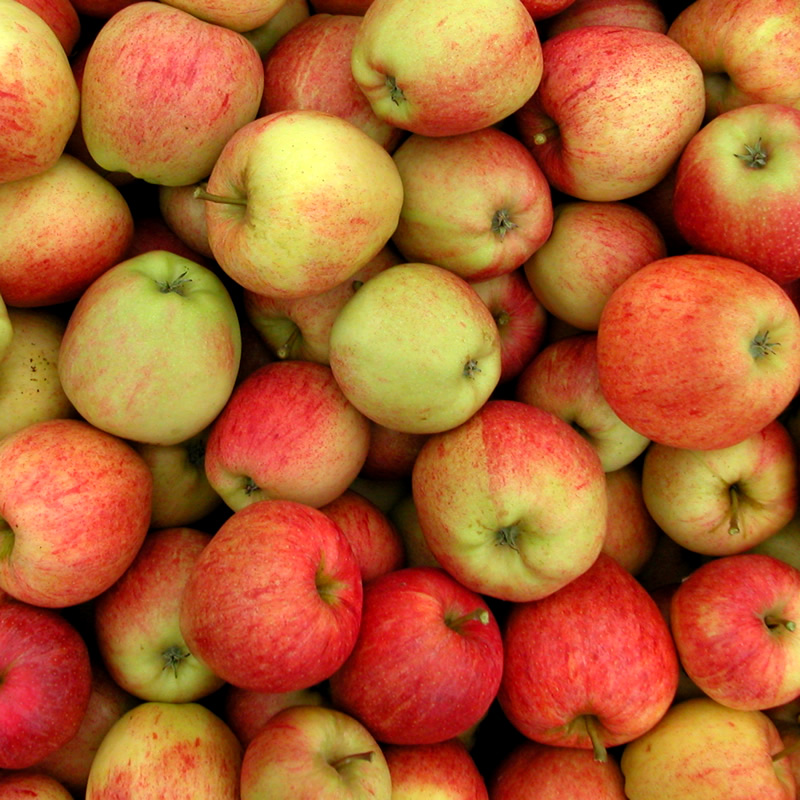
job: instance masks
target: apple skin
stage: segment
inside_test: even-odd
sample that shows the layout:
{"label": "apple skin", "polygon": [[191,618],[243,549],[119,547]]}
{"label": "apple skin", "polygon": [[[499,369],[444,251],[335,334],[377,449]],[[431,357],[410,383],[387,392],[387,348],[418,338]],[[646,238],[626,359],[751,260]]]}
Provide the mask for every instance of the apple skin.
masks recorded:
{"label": "apple skin", "polygon": [[541,348],[546,337],[548,322],[548,314],[531,289],[521,268],[496,277],[469,283],[491,311],[497,325],[501,342],[501,371],[499,383],[506,384],[517,377]]}
{"label": "apple skin", "polygon": [[549,18],[542,26],[542,39],[549,38],[565,30],[590,25],[623,25],[648,29],[665,35],[669,27],[662,6],[655,0],[573,0],[567,7],[554,16]]}
{"label": "apple skin", "polygon": [[[358,562],[351,546],[337,525],[321,511],[297,502],[280,500],[261,500],[234,513],[219,528],[198,559],[184,587],[180,616],[180,629],[190,651],[228,683],[250,690],[274,693],[308,688],[328,678],[351,652],[358,633],[362,608],[362,586]],[[238,590],[229,590],[233,580]]]}
{"label": "apple skin", "polygon": [[437,264],[472,282],[486,280],[512,271],[523,264],[549,237],[554,219],[549,183],[527,147],[512,135],[495,127],[452,136],[427,136],[412,134],[392,153],[404,186],[403,208],[392,241],[407,261]]}
{"label": "apple skin", "polygon": [[268,296],[301,297],[327,291],[362,269],[388,242],[396,226],[402,202],[402,182],[390,154],[356,125],[332,114],[309,109],[277,111],[247,123],[228,139],[208,178],[206,199],[206,217],[210,247],[220,267],[241,287]]}
{"label": "apple skin", "polygon": [[318,507],[335,500],[358,475],[368,453],[370,428],[367,418],[345,397],[328,366],[308,361],[282,361],[263,365],[238,385],[226,405],[211,426],[205,453],[205,471],[209,483],[231,509],[236,510],[263,499],[287,499]]}
{"label": "apple skin", "polygon": [[613,293],[603,308],[597,333],[597,361],[601,388],[610,406],[626,424],[652,440],[675,447],[694,449],[716,449],[730,446],[759,431],[784,411],[800,387],[800,316],[788,295],[773,281],[745,263],[717,256],[692,253],[659,259],[634,272]]}
{"label": "apple skin", "polygon": [[73,800],[73,796],[66,787],[54,778],[45,774],[29,770],[0,774],[0,795],[6,800]]}
{"label": "apple skin", "polygon": [[746,710],[762,710],[784,704],[800,695],[800,639],[794,631],[795,621],[800,614],[800,570],[773,557],[761,554],[740,554],[716,558],[699,567],[680,584],[672,597],[670,608],[670,625],[682,665],[690,679],[709,697],[731,708]]}
{"label": "apple skin", "polygon": [[339,669],[330,676],[328,685],[332,705],[360,720],[382,744],[431,744],[457,737],[482,719],[496,696],[503,669],[503,649],[499,625],[484,599],[438,567],[407,567],[382,575],[365,585],[362,619],[355,647]]}
{"label": "apple skin", "polygon": [[[53,166],[33,176],[0,185],[0,214],[6,220],[0,238],[2,253],[0,260],[0,293],[7,304],[16,307],[42,307],[76,300],[95,278],[123,259],[133,235],[133,217],[125,198],[110,182],[73,156],[64,153]],[[57,237],[50,235],[53,230],[60,231]]]}
{"label": "apple skin", "polygon": [[429,434],[452,428],[467,420],[489,397],[498,384],[502,366],[500,334],[491,312],[469,283],[451,271],[433,264],[413,262],[394,265],[367,281],[340,310],[330,330],[329,361],[335,378],[347,398],[369,419],[400,432]]}
{"label": "apple skin", "polygon": [[71,0],[26,0],[23,4],[34,11],[45,20],[60,42],[67,56],[71,55],[81,36],[81,20]]}
{"label": "apple skin", "polygon": [[730,447],[717,450],[694,450],[653,443],[645,455],[642,467],[642,491],[645,504],[658,527],[685,548],[705,555],[720,556],[741,553],[776,533],[791,521],[798,509],[798,462],[796,445],[785,426],[775,419],[760,431]]}
{"label": "apple skin", "polygon": [[32,424],[4,438],[0,443],[0,587],[19,600],[43,607],[64,608],[92,600],[114,583],[130,565],[144,540],[150,521],[152,476],[143,460],[129,444],[78,419],[55,419]]}
{"label": "apple skin", "polygon": [[81,296],[71,312],[61,345],[58,367],[62,388],[81,416],[97,427],[135,442],[166,445],[181,443],[202,431],[215,419],[229,399],[235,383],[241,354],[241,333],[236,308],[224,283],[210,269],[168,251],[156,250],[124,260],[100,275]]}
{"label": "apple skin", "polygon": [[731,709],[705,697],[689,699],[673,705],[652,729],[624,747],[620,762],[625,781],[625,796],[630,800],[716,800],[723,797],[733,800],[793,800],[797,788],[785,759],[772,759],[782,748],[781,738],[773,722],[762,712]]}
{"label": "apple skin", "polygon": [[363,583],[383,574],[405,566],[405,552],[401,536],[385,512],[370,500],[352,489],[347,489],[332,501],[322,506],[320,510],[335,522],[346,536],[358,560]]}
{"label": "apple skin", "polygon": [[3,0],[0,4],[0,30],[4,31],[0,43],[0,91],[3,101],[0,112],[0,184],[31,177],[53,166],[61,156],[79,115],[80,95],[66,52],[53,29],[36,11],[15,0]]}
{"label": "apple skin", "polygon": [[180,9],[195,17],[224,28],[236,31],[242,34],[255,29],[267,23],[279,12],[286,0],[237,0],[233,2],[220,3],[216,0],[170,0],[169,5]]}
{"label": "apple skin", "polygon": [[78,730],[89,702],[92,680],[89,654],[86,643],[77,630],[56,611],[11,600],[0,604],[0,672],[4,675],[0,690],[0,716],[3,720],[0,736],[0,769],[16,770],[29,768],[67,742]]}
{"label": "apple skin", "polygon": [[316,705],[287,707],[272,717],[245,749],[241,772],[241,800],[257,800],[268,797],[272,800],[391,800],[393,793],[389,769],[380,746],[369,730],[356,719],[336,709]]}
{"label": "apple skin", "polygon": [[159,186],[158,190],[159,210],[161,217],[170,230],[193,251],[209,259],[213,259],[213,254],[209,245],[204,202],[194,196],[196,186],[191,184],[182,186]]}
{"label": "apple skin", "polygon": [[[694,250],[737,259],[760,271],[780,284],[785,285],[800,277],[800,246],[790,232],[800,221],[800,200],[795,189],[800,178],[800,99],[796,108],[775,103],[748,105],[720,114],[703,126],[687,144],[678,161],[672,204],[675,223],[682,237]],[[750,157],[748,148],[755,148],[756,154]],[[759,214],[751,213],[757,205]],[[772,221],[782,220],[779,226]]]}
{"label": "apple skin", "polygon": [[777,103],[800,108],[800,78],[796,66],[800,50],[800,10],[792,0],[757,0],[734,6],[722,0],[702,0],[689,4],[672,20],[667,33],[693,57],[703,70],[706,100],[706,121],[731,109],[757,103]]}
{"label": "apple skin", "polygon": [[351,72],[378,117],[400,128],[427,136],[458,135],[494,125],[516,111],[537,90],[542,72],[542,53],[536,26],[520,0],[479,0],[471,3],[467,14],[460,0],[446,0],[433,4],[423,0],[373,0],[363,17],[351,54]]}
{"label": "apple skin", "polygon": [[618,761],[613,756],[602,762],[596,761],[592,752],[584,749],[541,744],[533,741],[523,741],[502,757],[492,775],[489,786],[491,800],[561,800],[568,797],[582,797],[594,800],[627,800],[624,790],[622,773]]}
{"label": "apple skin", "polygon": [[[513,606],[506,620],[503,634],[505,665],[497,700],[511,723],[526,737],[544,744],[592,749],[599,761],[606,757],[605,748],[629,742],[645,733],[662,717],[672,703],[678,683],[679,663],[670,631],[656,603],[634,577],[608,555],[601,553],[593,565],[570,583],[543,599]],[[586,609],[591,608],[591,625],[585,624]]]}
{"label": "apple skin", "polygon": [[370,443],[368,453],[360,474],[361,479],[377,481],[396,481],[410,478],[416,458],[428,435],[400,432],[370,421]]}
{"label": "apple skin", "polygon": [[36,763],[33,768],[53,777],[64,785],[76,798],[83,797],[92,761],[104,737],[113,724],[130,709],[139,704],[140,700],[124,690],[113,681],[99,659],[91,663],[92,681],[88,705],[76,733],[65,743]]}
{"label": "apple skin", "polygon": [[199,556],[211,539],[211,534],[187,526],[150,530],[132,563],[121,577],[94,601],[94,633],[99,652],[110,675],[122,689],[145,701],[186,702],[197,701],[222,687],[224,682],[189,651],[180,632],[179,619],[183,588]]}
{"label": "apple skin", "polygon": [[374,0],[311,0],[311,7],[314,13],[345,14],[360,16],[364,14]]}
{"label": "apple skin", "polygon": [[591,566],[600,552],[606,527],[607,507],[605,475],[597,453],[569,424],[549,412],[515,400],[491,399],[466,422],[454,429],[429,437],[419,453],[412,472],[412,491],[418,519],[427,544],[434,557],[453,577],[475,592],[515,603],[541,598],[568,583]]}
{"label": "apple skin", "polygon": [[107,800],[113,797],[135,797],[139,800],[154,800],[168,796],[177,800],[238,800],[238,778],[242,757],[241,745],[225,722],[205,706],[195,703],[144,702],[129,710],[113,724],[100,745],[91,766],[84,800]]}
{"label": "apple skin", "polygon": [[282,37],[264,58],[264,87],[258,116],[289,109],[312,109],[336,115],[354,124],[390,153],[394,151],[404,134],[402,130],[377,117],[364,94],[356,83],[350,66],[352,46],[361,23],[361,17],[356,15],[315,13]]}
{"label": "apple skin", "polygon": [[489,800],[486,783],[466,745],[459,738],[427,745],[384,745],[383,751],[391,777],[393,798],[405,800],[424,800],[429,797],[438,800]]}
{"label": "apple skin", "polygon": [[77,413],[61,387],[57,366],[59,351],[66,323],[60,314],[45,308],[27,309],[9,308],[7,315],[13,334],[0,360],[0,439],[30,424],[56,418],[75,418]]}
{"label": "apple skin", "polygon": [[593,333],[583,333],[561,339],[546,346],[530,361],[518,378],[515,387],[516,399],[554,414],[568,423],[581,434],[597,453],[605,472],[617,470],[631,463],[645,451],[650,443],[649,439],[631,428],[620,419],[605,399],[599,383],[597,364],[597,336]]}
{"label": "apple skin", "polygon": [[664,34],[631,26],[595,25],[568,30],[542,42],[543,76],[536,92],[513,116],[518,137],[529,147],[553,188],[575,199],[591,201],[620,201],[649,189],[662,179],[702,123],[705,101],[701,69],[686,51]]}
{"label": "apple skin", "polygon": [[567,201],[555,204],[553,227],[550,237],[523,265],[524,274],[539,301],[551,315],[581,330],[597,330],[602,309],[611,293],[631,274],[647,264],[667,255],[666,243],[656,223],[646,214],[628,203],[620,202]]}
{"label": "apple skin", "polygon": [[263,61],[268,54],[282,37],[295,27],[309,18],[311,11],[308,0],[285,0],[279,9],[271,18],[261,25],[244,32],[243,35],[253,44]]}
{"label": "apple skin", "polygon": [[187,185],[207,177],[227,140],[236,130],[256,117],[263,87],[263,67],[256,49],[241,35],[229,29],[203,21],[178,8],[148,0],[123,7],[105,22],[93,40],[86,59],[81,87],[80,123],[87,150],[99,166],[107,170],[125,172],[152,184]]}

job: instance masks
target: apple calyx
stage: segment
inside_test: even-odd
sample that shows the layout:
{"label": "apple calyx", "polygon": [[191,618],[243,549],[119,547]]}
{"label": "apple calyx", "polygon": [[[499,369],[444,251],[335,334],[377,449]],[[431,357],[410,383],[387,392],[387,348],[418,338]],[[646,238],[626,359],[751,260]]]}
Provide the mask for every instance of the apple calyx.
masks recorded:
{"label": "apple calyx", "polygon": [[178,645],[172,645],[162,652],[163,665],[162,670],[171,669],[175,678],[178,678],[178,669],[180,665],[190,654],[188,650]]}
{"label": "apple calyx", "polygon": [[746,154],[734,154],[736,158],[740,159],[748,168],[755,169],[760,169],[765,167],[767,163],[767,154],[762,145],[762,140],[760,136],[755,145],[744,145]]}
{"label": "apple calyx", "polygon": [[328,763],[338,771],[355,761],[365,761],[372,762],[374,755],[374,751],[367,751],[349,755],[348,755]]}
{"label": "apple calyx", "polygon": [[246,198],[241,198],[219,195],[210,193],[205,189],[203,185],[198,185],[195,189],[193,193],[194,198],[216,203],[246,206],[247,202]]}
{"label": "apple calyx", "polygon": [[250,477],[246,477],[244,485],[243,490],[246,496],[251,496],[255,492],[259,490],[257,483]]}
{"label": "apple calyx", "polygon": [[597,718],[593,715],[587,714],[581,717],[582,720],[592,745],[594,760],[602,763],[607,761],[607,750],[603,742],[598,726]]}
{"label": "apple calyx", "polygon": [[775,354],[775,348],[780,347],[780,342],[774,342],[769,339],[769,331],[765,331],[757,334],[750,343],[750,353],[752,357],[756,359]]}
{"label": "apple calyx", "polygon": [[468,622],[477,621],[484,625],[488,624],[490,620],[489,612],[484,608],[476,608],[470,612],[454,617],[446,615],[445,620],[445,624],[454,631],[461,633],[464,627]]}
{"label": "apple calyx", "polygon": [[407,100],[401,88],[397,84],[395,76],[387,76],[385,80],[385,84],[389,91],[389,96],[392,102],[398,106]]}
{"label": "apple calyx", "polygon": [[763,619],[764,623],[768,629],[773,630],[781,627],[790,632],[794,632],[796,629],[796,624],[793,620],[789,620],[782,617],[771,614],[767,614]]}
{"label": "apple calyx", "polygon": [[511,315],[505,310],[500,310],[494,317],[496,323],[499,329],[500,328],[504,327],[510,323],[511,319]]}
{"label": "apple calyx", "polygon": [[511,220],[509,210],[505,208],[496,211],[492,218],[491,231],[496,234],[502,242],[507,232],[519,226]]}
{"label": "apple calyx", "polygon": [[495,544],[501,546],[508,546],[518,552],[519,548],[517,541],[521,531],[518,525],[515,523],[510,525],[504,526],[499,529],[495,532]]}
{"label": "apple calyx", "polygon": [[475,359],[469,358],[465,364],[463,370],[463,376],[470,379],[474,379],[476,373],[483,371],[478,367],[478,361]]}
{"label": "apple calyx", "polygon": [[161,293],[175,293],[184,296],[185,289],[184,288],[186,284],[191,283],[192,279],[187,277],[187,272],[186,270],[176,278],[168,281],[156,281],[157,284]]}

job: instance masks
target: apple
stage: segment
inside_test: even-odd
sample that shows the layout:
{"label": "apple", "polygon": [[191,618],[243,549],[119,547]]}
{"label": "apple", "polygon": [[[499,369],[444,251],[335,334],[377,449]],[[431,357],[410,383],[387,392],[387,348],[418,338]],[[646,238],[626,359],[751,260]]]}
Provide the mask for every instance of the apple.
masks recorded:
{"label": "apple", "polygon": [[79,115],[80,94],[66,53],[53,28],[35,11],[17,0],[1,0],[0,5],[0,75],[0,111],[2,138],[0,149],[0,183],[31,177],[53,166],[61,156]]}
{"label": "apple", "polygon": [[263,499],[287,499],[318,507],[335,500],[359,473],[368,452],[370,428],[367,418],[344,396],[329,366],[309,361],[283,361],[263,365],[238,385],[225,407],[211,426],[205,453],[205,471],[208,482],[230,508],[236,510]]}
{"label": "apple", "polygon": [[797,107],[800,102],[800,78],[796,66],[800,48],[800,10],[792,0],[751,0],[740,7],[734,8],[724,0],[697,0],[684,7],[669,26],[668,35],[688,52],[703,70],[705,87],[707,120],[728,110],[754,103],[776,103]]}
{"label": "apple", "polygon": [[261,25],[242,33],[253,44],[263,61],[266,56],[282,37],[292,29],[310,17],[311,11],[307,0],[285,0],[273,16]]}
{"label": "apple", "polygon": [[459,0],[442,0],[434,4],[423,0],[373,0],[363,15],[352,49],[351,66],[353,77],[366,96],[378,117],[399,128],[428,136],[450,136],[475,131],[499,123],[525,103],[538,87],[542,72],[542,50],[535,24],[521,0],[473,0],[466,9]]}
{"label": "apple", "polygon": [[617,758],[609,755],[604,762],[597,762],[591,750],[542,744],[534,741],[522,741],[502,756],[492,774],[489,786],[491,800],[562,800],[567,797],[582,797],[594,800],[627,800],[624,790],[622,773]]}
{"label": "apple", "polygon": [[288,707],[274,715],[246,747],[242,763],[240,784],[241,800],[257,800],[268,796],[272,800],[390,800],[394,796],[389,769],[380,746],[367,728],[353,717],[338,710],[316,705]]}
{"label": "apple", "polygon": [[447,268],[469,281],[486,280],[512,271],[521,266],[548,238],[552,230],[553,214],[550,187],[542,171],[526,146],[510,134],[493,126],[454,136],[427,136],[411,133],[392,154],[404,186],[403,206],[392,241],[407,261],[426,262]]}
{"label": "apple", "polygon": [[197,195],[206,201],[206,219],[210,248],[221,268],[241,287],[269,296],[299,297],[327,291],[350,277],[369,262],[387,244],[397,224],[402,201],[403,185],[390,154],[355,124],[334,115],[310,109],[276,111],[246,124],[229,138],[212,169],[205,189],[198,189]]}
{"label": "apple", "polygon": [[328,290],[308,296],[295,298],[264,295],[245,289],[242,294],[242,308],[245,316],[260,336],[274,357],[282,360],[289,359],[307,360],[325,364],[329,364],[329,344],[330,330],[335,319],[342,307],[367,280],[390,266],[402,263],[402,259],[391,246],[387,245],[350,277]]}
{"label": "apple", "polygon": [[0,185],[0,214],[6,220],[0,238],[3,254],[0,260],[0,293],[7,304],[17,307],[40,307],[76,300],[95,278],[123,259],[132,239],[134,222],[131,211],[121,192],[107,180],[75,157],[65,153],[49,168],[32,176]]}
{"label": "apple", "polygon": [[236,308],[224,283],[208,268],[170,252],[157,250],[129,258],[108,269],[89,286],[72,309],[61,345],[58,368],[62,388],[81,416],[97,427],[120,437],[142,443],[168,445],[182,443],[203,430],[217,417],[231,395],[238,370],[241,351],[241,334]]}
{"label": "apple", "polygon": [[143,460],[129,444],[78,419],[54,419],[32,424],[0,440],[0,587],[17,599],[39,606],[64,608],[91,600],[112,585],[130,565],[144,540],[150,521],[152,476]]}
{"label": "apple", "polygon": [[647,264],[667,255],[666,243],[656,223],[646,214],[628,202],[562,201],[555,205],[552,233],[548,239],[523,265],[524,274],[537,299],[549,313],[580,330],[595,331],[604,305],[613,291],[631,274]]}
{"label": "apple", "polygon": [[631,800],[716,800],[723,797],[733,800],[794,800],[796,789],[795,781],[784,759],[773,759],[782,749],[781,738],[774,724],[763,712],[731,709],[705,696],[676,703],[652,729],[624,747],[620,762],[625,781],[625,797]]}
{"label": "apple", "polygon": [[406,567],[426,566],[440,567],[441,566],[428,545],[421,527],[412,491],[407,491],[392,507],[388,512],[388,516],[400,534],[403,541],[406,557]]}
{"label": "apple", "polygon": [[268,720],[284,708],[300,705],[326,705],[327,701],[322,692],[316,687],[276,693],[253,691],[227,684],[223,691],[222,715],[245,749],[260,731]]}
{"label": "apple", "polygon": [[670,601],[670,625],[682,666],[691,680],[708,696],[725,706],[745,710],[762,710],[783,704],[800,695],[800,636],[795,632],[800,611],[800,570],[773,557],[761,554],[739,554],[715,558],[695,570],[679,585]]}
{"label": "apple", "polygon": [[574,0],[522,0],[522,2],[534,21],[538,23],[551,17],[563,11],[571,6]]}
{"label": "apple", "polygon": [[26,0],[23,4],[34,11],[45,20],[56,35],[67,56],[71,56],[74,49],[81,37],[81,20],[75,7],[70,0]]}
{"label": "apple", "polygon": [[791,521],[798,509],[798,467],[797,448],[789,432],[781,422],[774,420],[758,432],[727,448],[707,450],[696,450],[653,443],[645,455],[642,467],[642,493],[647,509],[659,527],[685,548],[705,555],[718,556],[741,553],[777,532]]}
{"label": "apple", "polygon": [[596,452],[606,473],[617,470],[631,463],[647,449],[650,440],[624,423],[616,414],[604,397],[599,383],[597,361],[597,334],[583,333],[564,338],[547,345],[535,355],[518,377],[515,388],[515,398],[554,414],[568,423],[584,437]]}
{"label": "apple", "polygon": [[361,17],[356,15],[314,13],[283,36],[264,58],[264,87],[259,112],[259,116],[290,109],[313,109],[341,117],[362,130],[390,153],[395,149],[403,136],[403,131],[390,123],[377,117],[364,93],[356,83],[351,70],[351,53],[354,41],[361,24]]}
{"label": "apple", "polygon": [[463,278],[437,265],[412,262],[392,266],[365,282],[340,310],[330,330],[329,361],[334,376],[346,397],[368,418],[391,429],[412,433],[433,433],[452,428],[467,420],[489,397],[499,382],[501,367],[500,333],[488,306]]}
{"label": "apple", "polygon": [[180,800],[239,800],[238,779],[242,757],[242,748],[232,731],[213,711],[198,703],[144,702],[129,710],[113,724],[101,743],[90,768],[84,800],[100,800],[114,796],[135,797],[139,800],[155,800],[166,796]]}
{"label": "apple", "polygon": [[224,28],[243,33],[253,30],[266,24],[280,11],[286,0],[238,0],[234,2],[221,3],[216,0],[169,0],[169,5],[180,9],[195,17]]}
{"label": "apple", "polygon": [[67,742],[78,730],[89,701],[92,680],[89,654],[86,643],[77,630],[56,611],[13,601],[0,603],[0,673],[3,677],[0,687],[0,717],[4,721],[0,731],[0,769],[16,770],[29,768]]}
{"label": "apple", "polygon": [[133,695],[146,701],[183,702],[197,701],[222,687],[223,681],[189,651],[180,632],[179,615],[183,589],[197,560],[211,538],[211,534],[189,527],[174,527],[151,531],[145,539],[134,560],[122,576],[94,601],[94,633],[99,652],[110,675],[121,688]]}
{"label": "apple", "polygon": [[521,267],[505,274],[479,281],[470,281],[472,287],[491,311],[499,330],[501,346],[501,371],[499,384],[507,384],[517,377],[542,346],[547,333],[548,314],[531,289]]}
{"label": "apple", "polygon": [[200,19],[187,12],[164,3],[146,0],[126,5],[111,16],[94,36],[87,56],[81,86],[80,126],[88,152],[98,165],[106,170],[123,171],[152,184],[181,185],[190,184],[207,177],[227,140],[236,130],[256,117],[263,88],[263,66],[254,46],[236,31]]}
{"label": "apple", "polygon": [[393,798],[404,798],[408,800],[423,800],[434,797],[438,800],[490,800],[484,778],[466,746],[460,739],[455,738],[445,741],[431,744],[411,745],[385,745],[383,751],[390,772]]}
{"label": "apple", "polygon": [[[696,250],[743,261],[783,285],[800,277],[800,247],[788,232],[800,221],[800,203],[794,190],[800,177],[800,97],[797,108],[773,103],[747,105],[720,114],[703,126],[686,146],[678,162],[673,198],[673,213],[676,225],[685,241]],[[769,222],[780,218],[783,222],[777,226]],[[750,213],[757,205],[759,214]]]}
{"label": "apple", "polygon": [[800,509],[786,525],[776,532],[744,551],[746,553],[759,553],[772,556],[800,569]]}
{"label": "apple", "polygon": [[705,105],[702,72],[692,57],[666,34],[630,26],[596,25],[567,30],[542,42],[543,72],[539,87],[532,97],[513,115],[517,136],[529,147],[553,188],[575,199],[591,201],[619,201],[637,195],[660,182],[702,123]]}
{"label": "apple", "polygon": [[193,251],[209,259],[213,259],[213,254],[209,245],[204,202],[195,197],[196,183],[182,186],[158,186],[158,205],[161,218],[170,230]]}
{"label": "apple", "polygon": [[657,0],[573,0],[568,6],[553,16],[547,19],[541,27],[542,39],[549,38],[569,29],[590,25],[623,25],[648,29],[666,35],[669,26],[665,14],[665,10]]}
{"label": "apple", "polygon": [[606,527],[607,507],[605,475],[597,453],[569,424],[550,412],[517,400],[492,399],[459,427],[430,437],[423,445],[412,471],[412,492],[421,530],[433,556],[454,578],[473,591],[506,601],[523,602],[546,596],[577,577],[592,565],[601,549]]}
{"label": "apple", "polygon": [[197,560],[184,588],[180,612],[180,629],[189,651],[225,681],[244,689],[274,693],[308,688],[328,678],[341,664],[353,648],[359,629],[362,609],[362,586],[358,561],[344,534],[325,513],[304,504],[286,500],[262,500],[236,511],[220,527]]}
{"label": "apple", "polygon": [[405,566],[405,552],[402,538],[386,513],[370,500],[352,489],[347,489],[334,499],[319,509],[336,523],[348,540],[359,563],[362,581],[366,582],[386,573]]}
{"label": "apple", "polygon": [[78,798],[84,794],[92,761],[105,735],[117,720],[140,701],[113,681],[99,659],[91,662],[91,691],[87,707],[76,733],[66,742],[37,762],[33,767],[36,771],[50,775],[61,783]]}
{"label": "apple", "polygon": [[63,391],[58,375],[57,364],[60,346],[66,324],[62,316],[50,309],[42,308],[27,309],[11,308],[6,310],[7,326],[3,326],[8,343],[0,360],[0,439],[30,424],[51,419],[76,417],[77,413]]}
{"label": "apple", "polygon": [[370,443],[366,459],[359,474],[363,480],[380,481],[400,481],[410,478],[415,460],[428,435],[397,431],[370,421]]}
{"label": "apple", "polygon": [[728,447],[753,435],[782,413],[800,386],[800,317],[794,304],[778,284],[745,263],[717,256],[691,253],[656,260],[634,272],[613,292],[603,309],[597,332],[597,364],[601,389],[610,406],[626,424],[652,440],[674,447],[693,449],[716,449]]}
{"label": "apple", "polygon": [[64,785],[51,776],[38,772],[30,771],[15,771],[0,775],[0,795],[7,800],[22,800],[26,798],[33,800],[73,800],[73,796]]}
{"label": "apple", "polygon": [[496,696],[503,669],[503,647],[498,623],[484,599],[438,567],[405,567],[385,574],[364,585],[362,621],[354,648],[341,666],[331,675],[328,684],[332,705],[360,720],[382,744],[431,744],[456,737],[482,720]]}
{"label": "apple", "polygon": [[210,428],[205,429],[182,443],[167,445],[133,443],[134,447],[148,466],[153,476],[153,490],[150,528],[165,528],[189,526],[199,522],[223,505],[223,499],[210,484],[205,472],[205,454]]}
{"label": "apple", "polygon": [[606,531],[601,551],[611,556],[631,574],[638,575],[654,555],[661,531],[647,509],[643,496],[640,464],[636,462],[606,473],[606,490],[608,509]]}

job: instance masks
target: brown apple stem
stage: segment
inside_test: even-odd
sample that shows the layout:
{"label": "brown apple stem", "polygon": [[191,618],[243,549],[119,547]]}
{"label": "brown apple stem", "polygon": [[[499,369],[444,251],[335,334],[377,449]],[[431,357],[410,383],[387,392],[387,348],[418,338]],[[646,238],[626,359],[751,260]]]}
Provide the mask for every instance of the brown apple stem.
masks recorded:
{"label": "brown apple stem", "polygon": [[484,608],[477,608],[472,611],[462,615],[453,619],[445,619],[447,626],[454,630],[458,631],[468,622],[476,620],[485,625],[489,623],[490,619],[489,612]]}
{"label": "brown apple stem", "polygon": [[248,201],[244,198],[237,198],[209,193],[201,186],[197,186],[192,194],[195,198],[222,204],[229,204],[246,206]]}
{"label": "brown apple stem", "polygon": [[768,628],[773,629],[782,625],[787,631],[792,632],[796,630],[796,623],[792,620],[788,620],[782,617],[778,617],[773,615],[767,615],[764,619],[764,623]]}
{"label": "brown apple stem", "polygon": [[739,515],[739,494],[737,486],[734,484],[730,487],[729,491],[731,507],[731,513],[729,529],[729,535],[737,535],[741,533]]}
{"label": "brown apple stem", "polygon": [[800,750],[800,737],[798,739],[783,748],[771,757],[772,761],[775,762]]}
{"label": "brown apple stem", "polygon": [[372,761],[374,755],[374,751],[367,751],[358,753],[345,756],[332,762],[330,762],[332,767],[338,770],[351,763],[358,760]]}
{"label": "brown apple stem", "polygon": [[279,359],[286,359],[289,355],[299,335],[299,328],[295,326],[285,342],[276,350],[276,354]]}
{"label": "brown apple stem", "polygon": [[600,762],[607,762],[607,751],[602,739],[600,732],[597,725],[597,718],[593,715],[584,715],[582,718],[588,735],[591,742],[595,761]]}

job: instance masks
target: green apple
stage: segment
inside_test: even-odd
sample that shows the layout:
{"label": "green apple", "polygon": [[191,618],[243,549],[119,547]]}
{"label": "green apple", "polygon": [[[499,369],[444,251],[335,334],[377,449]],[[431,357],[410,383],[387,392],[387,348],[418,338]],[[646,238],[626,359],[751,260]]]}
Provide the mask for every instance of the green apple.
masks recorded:
{"label": "green apple", "polygon": [[237,375],[241,353],[241,332],[235,306],[224,284],[212,270],[168,251],[151,251],[120,262],[94,281],[75,304],[63,336],[58,367],[62,388],[79,413],[94,426],[135,442],[166,445],[184,442],[207,427],[222,409],[231,394]]}
{"label": "green apple", "polygon": [[471,286],[455,273],[436,265],[414,262],[394,265],[367,281],[340,310],[330,331],[329,361],[335,377],[346,397],[368,418],[391,429],[415,433],[436,433],[462,424],[484,403],[498,384],[501,371],[501,346],[498,328],[490,310]]}

